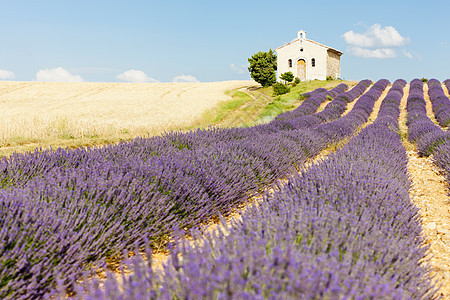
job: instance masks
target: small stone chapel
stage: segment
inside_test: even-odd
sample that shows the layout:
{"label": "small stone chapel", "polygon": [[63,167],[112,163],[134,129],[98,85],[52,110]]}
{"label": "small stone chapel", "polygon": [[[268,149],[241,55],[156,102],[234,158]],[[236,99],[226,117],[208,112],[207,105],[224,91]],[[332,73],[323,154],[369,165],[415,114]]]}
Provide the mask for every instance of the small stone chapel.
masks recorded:
{"label": "small stone chapel", "polygon": [[287,44],[275,49],[277,56],[277,79],[283,73],[290,71],[301,80],[315,80],[313,79],[324,80],[330,76],[334,79],[340,78],[340,58],[343,52],[337,50],[327,46],[306,38],[306,31],[300,30],[297,34],[297,39]]}

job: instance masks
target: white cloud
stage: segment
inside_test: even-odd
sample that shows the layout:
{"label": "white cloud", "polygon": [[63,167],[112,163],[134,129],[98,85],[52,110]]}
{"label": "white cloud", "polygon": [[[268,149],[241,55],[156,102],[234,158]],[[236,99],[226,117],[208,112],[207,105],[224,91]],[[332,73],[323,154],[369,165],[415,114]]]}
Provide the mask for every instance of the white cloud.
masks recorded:
{"label": "white cloud", "polygon": [[[410,42],[409,38],[403,37],[393,26],[383,26],[379,24],[374,24],[367,29],[365,33],[356,33],[352,30],[345,33],[342,36],[349,47],[348,49],[350,54],[356,56],[368,58],[376,58],[380,59],[393,58],[397,56],[396,52],[393,48],[402,46]],[[413,54],[403,49],[403,54],[410,59],[413,59]]]}
{"label": "white cloud", "polygon": [[413,54],[412,53],[405,50],[403,50],[404,57],[405,55],[408,59],[412,59],[413,58]]}
{"label": "white cloud", "polygon": [[352,30],[347,32],[343,34],[343,37],[348,45],[364,48],[386,48],[403,46],[409,42],[409,38],[403,37],[395,28],[391,26],[387,26],[383,27],[379,24],[373,24],[364,34],[356,33]]}
{"label": "white cloud", "polygon": [[179,75],[173,78],[173,82],[198,82],[200,81],[193,76],[191,75],[186,75],[182,74],[184,75]]}
{"label": "white cloud", "polygon": [[49,69],[45,69],[39,70],[36,74],[36,81],[53,82],[82,82],[84,81],[82,77],[78,75],[73,75],[66,70],[61,67],[57,67],[59,68]]}
{"label": "white cloud", "polygon": [[115,79],[122,81],[136,83],[151,83],[158,82],[158,81],[154,79],[147,76],[143,71],[139,70],[134,70],[132,69],[117,75]]}
{"label": "white cloud", "polygon": [[1,70],[0,68],[0,80],[4,80],[13,79],[15,78],[15,74],[13,72],[5,70]]}
{"label": "white cloud", "polygon": [[240,74],[243,74],[247,72],[248,70],[248,66],[243,64],[244,65],[237,66],[234,64],[230,64],[230,68]]}
{"label": "white cloud", "polygon": [[396,53],[393,49],[387,48],[372,49],[357,47],[351,47],[349,50],[350,54],[356,56],[368,58],[380,58],[378,59],[392,58],[396,57]]}

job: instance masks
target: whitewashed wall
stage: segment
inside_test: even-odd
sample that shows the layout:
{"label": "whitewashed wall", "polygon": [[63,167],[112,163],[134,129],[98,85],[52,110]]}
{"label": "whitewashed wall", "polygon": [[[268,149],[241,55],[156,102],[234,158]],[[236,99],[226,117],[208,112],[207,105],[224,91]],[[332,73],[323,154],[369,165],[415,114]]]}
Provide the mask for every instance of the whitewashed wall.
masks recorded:
{"label": "whitewashed wall", "polygon": [[[327,73],[327,49],[315,43],[309,41],[305,39],[297,40],[287,45],[277,49],[277,79],[283,73],[290,71],[297,77],[298,76],[297,65],[298,60],[303,59],[306,61],[306,80],[315,80],[313,79],[325,80]],[[292,67],[289,67],[288,63],[288,59],[292,59]],[[312,67],[312,59],[315,58],[315,67]],[[299,50],[303,48],[303,52]]]}

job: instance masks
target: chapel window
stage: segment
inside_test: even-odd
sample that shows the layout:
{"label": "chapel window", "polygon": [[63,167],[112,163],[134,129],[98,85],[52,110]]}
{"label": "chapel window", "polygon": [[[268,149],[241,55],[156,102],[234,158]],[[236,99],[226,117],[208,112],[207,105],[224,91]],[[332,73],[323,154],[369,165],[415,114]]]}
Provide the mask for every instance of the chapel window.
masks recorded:
{"label": "chapel window", "polygon": [[292,67],[292,59],[289,59],[288,62],[288,66],[291,67]]}
{"label": "chapel window", "polygon": [[312,67],[315,67],[315,62],[316,64],[315,58],[312,58],[311,63]]}

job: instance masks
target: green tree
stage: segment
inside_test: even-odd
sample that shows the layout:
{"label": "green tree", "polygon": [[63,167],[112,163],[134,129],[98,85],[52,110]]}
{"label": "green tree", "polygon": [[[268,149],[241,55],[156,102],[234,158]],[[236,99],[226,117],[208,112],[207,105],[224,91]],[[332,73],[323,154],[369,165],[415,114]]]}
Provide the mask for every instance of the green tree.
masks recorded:
{"label": "green tree", "polygon": [[280,77],[281,80],[285,81],[285,83],[289,83],[293,81],[294,80],[294,76],[292,72],[291,71],[287,71],[289,72],[282,73]]}
{"label": "green tree", "polygon": [[273,85],[276,81],[277,59],[277,56],[271,49],[267,52],[259,52],[255,54],[250,58],[248,60],[250,65],[248,69],[252,78],[257,82],[261,84],[264,88]]}

